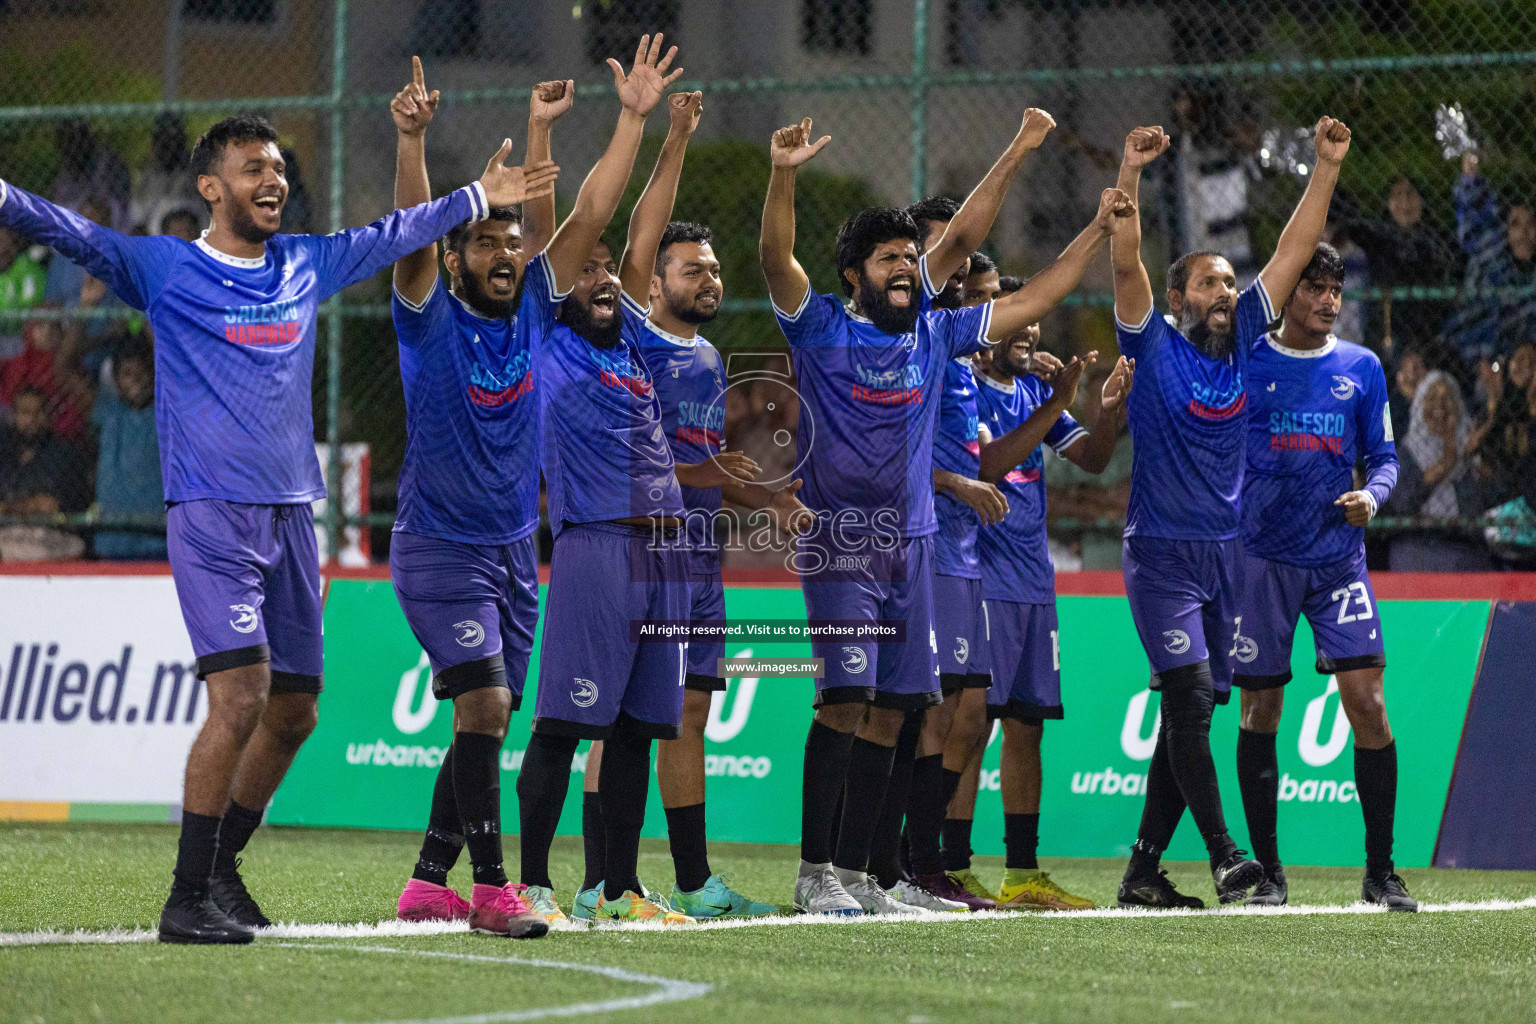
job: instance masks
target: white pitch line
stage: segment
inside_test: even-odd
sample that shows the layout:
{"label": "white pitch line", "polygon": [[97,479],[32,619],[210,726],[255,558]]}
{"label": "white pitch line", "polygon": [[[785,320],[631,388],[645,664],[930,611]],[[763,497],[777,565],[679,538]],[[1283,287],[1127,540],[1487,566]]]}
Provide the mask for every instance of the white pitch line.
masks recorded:
{"label": "white pitch line", "polygon": [[[1041,913],[994,911],[975,913],[926,913],[901,917],[871,916],[845,918],[822,915],[780,915],[758,918],[700,922],[689,927],[652,924],[599,925],[595,932],[654,931],[682,936],[705,931],[760,927],[873,926],[898,923],[965,923],[1011,921],[1068,921],[1094,919],[1125,919],[1148,920],[1206,917],[1265,917],[1387,914],[1385,907],[1360,903],[1344,905],[1296,905],[1281,907],[1232,906],[1199,910],[1134,910],[1109,907],[1077,912]],[[468,932],[465,922],[406,922],[386,920],[375,923],[323,924],[286,923],[258,930],[258,942],[269,939],[405,938]],[[156,941],[156,931],[144,929],[114,929],[101,931],[41,931],[0,934],[0,947],[58,944],[114,944]],[[1536,897],[1519,900],[1464,901],[1421,905],[1421,913],[1501,912],[1536,909]],[[561,934],[595,931],[585,926],[570,924],[554,929]]]}

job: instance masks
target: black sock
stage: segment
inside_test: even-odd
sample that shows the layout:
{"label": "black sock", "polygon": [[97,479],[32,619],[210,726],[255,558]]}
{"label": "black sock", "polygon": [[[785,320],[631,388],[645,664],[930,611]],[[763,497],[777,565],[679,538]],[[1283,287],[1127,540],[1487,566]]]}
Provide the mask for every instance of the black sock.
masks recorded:
{"label": "black sock", "polygon": [[471,732],[455,733],[453,772],[455,797],[463,823],[465,840],[471,860],[474,883],[484,885],[504,886],[508,883],[504,872],[501,833],[499,758],[503,738],[491,735]]}
{"label": "black sock", "polygon": [[1249,834],[1256,859],[1272,872],[1280,866],[1277,836],[1278,771],[1275,735],[1240,729],[1236,749],[1238,777]]}
{"label": "black sock", "polygon": [[557,828],[570,780],[572,759],[578,742],[575,737],[555,736],[536,732],[531,735],[516,785],[520,812],[520,881],[525,884],[553,888],[549,875],[548,862],[550,847]]}
{"label": "black sock", "polygon": [[1213,865],[1226,856],[1235,846],[1229,836],[1220,799],[1219,784],[1209,742],[1209,733],[1214,704],[1213,685],[1208,661],[1161,673],[1162,709],[1169,767],[1207,846]]}
{"label": "black sock", "polygon": [[826,863],[832,860],[832,835],[834,819],[847,777],[853,734],[839,732],[813,720],[806,743],[802,785],[802,859],[810,863]]}
{"label": "black sock", "polygon": [[446,885],[448,874],[456,862],[464,843],[462,826],[453,789],[452,765],[453,749],[451,745],[444,757],[435,781],[427,828],[417,864],[411,877],[439,885]]}
{"label": "black sock", "polygon": [[595,790],[583,793],[582,833],[585,857],[585,873],[581,888],[585,891],[601,885],[605,875],[606,851],[606,838],[602,820],[600,796]]}
{"label": "black sock", "polygon": [[1367,873],[1378,877],[1393,872],[1392,858],[1398,759],[1395,739],[1385,747],[1375,750],[1358,747],[1354,750],[1356,787],[1364,818]]}
{"label": "black sock", "polygon": [[946,818],[942,826],[943,838],[943,857],[945,870],[949,872],[960,872],[970,868],[972,855],[971,838],[973,819]]}
{"label": "black sock", "polygon": [[954,788],[946,789],[946,774],[942,766],[943,754],[934,754],[916,759],[913,770],[912,789],[908,812],[908,831],[913,875],[938,875],[944,871],[941,849],[941,836],[945,810]]}
{"label": "black sock", "polygon": [[246,846],[263,817],[263,811],[249,809],[232,801],[226,810],[220,824],[215,865],[215,872],[234,872],[237,866],[236,859]]}
{"label": "black sock", "polygon": [[674,863],[677,888],[683,892],[695,892],[705,885],[712,873],[708,859],[705,818],[705,803],[665,809],[671,853]]}
{"label": "black sock", "polygon": [[919,712],[907,717],[898,736],[886,795],[871,843],[868,871],[886,889],[894,888],[903,875],[901,852],[904,820],[909,808],[915,754],[921,734],[922,716]]}
{"label": "black sock", "polygon": [[173,888],[186,892],[207,893],[216,855],[221,817],[204,815],[183,811],[176,864],[174,871],[175,882]]}
{"label": "black sock", "polygon": [[1144,877],[1156,873],[1162,853],[1170,843],[1186,805],[1169,765],[1165,724],[1158,734],[1146,777],[1144,807],[1138,834],[1125,877]]}
{"label": "black sock", "polygon": [[883,806],[895,751],[893,746],[883,746],[856,736],[853,742],[847,771],[846,794],[836,850],[833,857],[834,866],[846,870],[863,872],[867,870],[874,830]]}
{"label": "black sock", "polygon": [[650,778],[651,737],[641,734],[631,718],[621,712],[612,734],[605,740],[599,784],[599,792],[606,841],[605,852],[604,894],[609,901],[620,898],[626,890],[641,892],[637,874],[638,850]]}
{"label": "black sock", "polygon": [[1037,857],[1039,814],[1004,814],[1006,859],[1005,864],[1007,869],[1035,870],[1039,868]]}

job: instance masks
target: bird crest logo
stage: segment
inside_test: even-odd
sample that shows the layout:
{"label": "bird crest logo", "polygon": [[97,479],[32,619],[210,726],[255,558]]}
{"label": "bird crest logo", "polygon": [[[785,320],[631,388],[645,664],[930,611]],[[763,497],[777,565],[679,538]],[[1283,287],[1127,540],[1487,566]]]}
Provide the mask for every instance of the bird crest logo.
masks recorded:
{"label": "bird crest logo", "polygon": [[583,708],[591,707],[597,701],[599,694],[598,688],[594,682],[590,680],[577,677],[573,680],[576,688],[570,695],[572,702],[577,706]]}
{"label": "bird crest logo", "polygon": [[855,646],[846,646],[842,648],[844,655],[841,663],[844,670],[851,674],[860,674],[866,669],[868,662],[867,656],[863,649]]}
{"label": "bird crest logo", "polygon": [[228,607],[231,611],[236,613],[235,617],[229,620],[230,626],[238,632],[244,634],[252,633],[258,627],[258,618],[254,607],[248,604],[235,604]]}
{"label": "bird crest logo", "polygon": [[953,653],[956,661],[960,664],[964,664],[968,661],[969,647],[969,643],[967,639],[963,637],[956,637],[956,646]]}
{"label": "bird crest logo", "polygon": [[1189,635],[1183,630],[1174,629],[1162,632],[1166,639],[1165,648],[1169,653],[1177,655],[1185,653],[1190,649],[1191,643]]}
{"label": "bird crest logo", "polygon": [[460,631],[456,639],[461,646],[471,648],[479,646],[485,639],[484,629],[478,621],[470,619],[459,622],[453,624],[453,629]]}
{"label": "bird crest logo", "polygon": [[1334,386],[1329,390],[1333,396],[1342,401],[1350,399],[1355,394],[1356,384],[1352,379],[1341,375],[1333,375]]}

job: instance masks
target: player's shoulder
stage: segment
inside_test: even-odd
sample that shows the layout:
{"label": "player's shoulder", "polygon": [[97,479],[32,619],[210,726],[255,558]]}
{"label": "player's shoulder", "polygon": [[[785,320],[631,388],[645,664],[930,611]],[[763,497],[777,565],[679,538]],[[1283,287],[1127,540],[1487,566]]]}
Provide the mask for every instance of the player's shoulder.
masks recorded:
{"label": "player's shoulder", "polygon": [[448,301],[447,288],[438,275],[434,275],[428,293],[419,301],[414,301],[401,294],[397,288],[391,285],[391,312],[396,320],[439,315],[447,308]]}
{"label": "player's shoulder", "polygon": [[1122,320],[1117,310],[1114,314],[1115,328],[1117,335],[1132,337],[1144,337],[1158,335],[1173,330],[1171,315],[1160,313],[1154,304],[1150,305],[1142,318],[1133,324]]}
{"label": "player's shoulder", "polygon": [[798,325],[832,315],[839,321],[847,319],[849,315],[842,301],[831,294],[819,292],[813,287],[808,285],[805,293],[798,305],[792,310],[783,308],[773,302],[773,310],[776,317],[782,324]]}
{"label": "player's shoulder", "polygon": [[1334,353],[1339,362],[1354,367],[1358,367],[1363,370],[1380,369],[1382,364],[1378,355],[1368,347],[1360,344],[1342,339],[1336,337]]}

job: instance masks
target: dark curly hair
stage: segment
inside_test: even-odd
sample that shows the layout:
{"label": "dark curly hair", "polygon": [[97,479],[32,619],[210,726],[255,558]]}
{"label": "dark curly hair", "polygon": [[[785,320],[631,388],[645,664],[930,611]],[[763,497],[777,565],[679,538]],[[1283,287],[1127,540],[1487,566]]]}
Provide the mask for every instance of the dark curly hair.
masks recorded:
{"label": "dark curly hair", "polygon": [[920,240],[927,235],[932,223],[951,221],[960,209],[960,203],[946,196],[930,196],[906,207],[906,212],[910,215],[917,226]]}
{"label": "dark curly hair", "polygon": [[1300,279],[1316,284],[1326,281],[1336,281],[1341,285],[1345,282],[1346,266],[1343,257],[1335,247],[1325,242],[1320,242],[1310,260],[1301,273]]}
{"label": "dark curly hair", "polygon": [[655,267],[657,273],[663,272],[669,261],[667,253],[670,246],[681,243],[708,244],[712,242],[712,232],[708,226],[692,222],[680,221],[672,221],[667,224],[659,244]]}
{"label": "dark curly hair", "polygon": [[[444,240],[446,248],[458,254],[462,260],[464,254],[464,248],[470,236],[470,232],[477,222],[463,222],[450,229]],[[522,210],[515,206],[490,207],[488,216],[483,220],[514,223],[522,227]]]}
{"label": "dark curly hair", "polygon": [[222,160],[225,146],[255,141],[277,144],[279,138],[277,130],[266,118],[254,113],[246,112],[219,121],[202,134],[195,143],[189,163],[189,169],[194,181],[201,175],[211,174],[216,163]]}
{"label": "dark curly hair", "polygon": [[1005,295],[1011,294],[1020,290],[1025,285],[1025,279],[1017,276],[1007,275],[999,277],[999,288],[1000,294]]}
{"label": "dark curly hair", "polygon": [[971,254],[970,258],[968,275],[978,275],[998,271],[998,265],[984,253],[978,251]]}
{"label": "dark curly hair", "polygon": [[836,242],[836,256],[838,277],[845,294],[850,297],[854,294],[854,286],[846,279],[845,270],[852,269],[862,274],[864,263],[881,243],[900,239],[911,240],[916,247],[921,245],[921,234],[911,215],[904,209],[876,207],[862,211],[845,221],[839,229]]}

